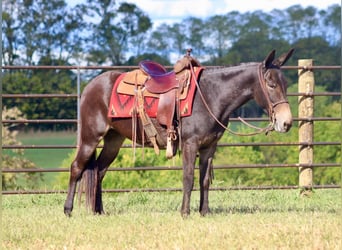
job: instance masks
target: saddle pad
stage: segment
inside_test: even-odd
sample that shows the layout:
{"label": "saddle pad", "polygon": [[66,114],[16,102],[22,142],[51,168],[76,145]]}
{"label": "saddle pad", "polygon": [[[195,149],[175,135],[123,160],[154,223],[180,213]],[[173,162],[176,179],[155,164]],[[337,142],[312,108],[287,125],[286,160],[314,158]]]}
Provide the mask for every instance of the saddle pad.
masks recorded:
{"label": "saddle pad", "polygon": [[[108,112],[108,118],[128,118],[132,117],[133,110],[135,104],[136,106],[135,96],[126,94],[119,93],[118,88],[119,84],[127,73],[124,73],[119,76],[114,84],[112,91]],[[184,99],[180,100],[180,113],[182,117],[186,116],[190,116],[192,113],[192,107],[194,95],[196,87],[195,79],[191,76],[190,84],[189,86],[187,95]],[[155,118],[157,114],[158,103],[159,101],[159,96],[144,96],[144,107],[146,112],[149,117]],[[197,79],[199,78],[200,74],[203,69],[202,67],[194,67],[195,74]]]}

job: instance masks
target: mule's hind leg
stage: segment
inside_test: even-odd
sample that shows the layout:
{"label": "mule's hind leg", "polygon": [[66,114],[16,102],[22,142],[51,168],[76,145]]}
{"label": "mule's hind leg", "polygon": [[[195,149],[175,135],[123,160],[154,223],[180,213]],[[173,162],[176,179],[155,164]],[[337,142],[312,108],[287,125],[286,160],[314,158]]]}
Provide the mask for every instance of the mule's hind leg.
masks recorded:
{"label": "mule's hind leg", "polygon": [[104,212],[103,208],[102,197],[102,181],[110,164],[113,162],[119,152],[120,148],[122,144],[125,139],[126,138],[113,130],[109,130],[105,136],[104,137],[104,145],[102,150],[97,160],[97,165],[99,173],[99,176],[97,184],[95,202],[95,212],[100,214]]}
{"label": "mule's hind leg", "polygon": [[93,143],[81,143],[79,146],[75,160],[72,162],[70,170],[70,174],[68,192],[66,200],[64,206],[64,213],[69,216],[70,216],[73,209],[73,206],[74,198],[76,190],[77,182],[81,177],[86,165],[90,161],[94,162],[96,157],[95,152],[96,147],[98,143],[98,141],[94,141]]}
{"label": "mule's hind leg", "polygon": [[212,179],[213,178],[212,173],[212,161],[216,148],[216,144],[209,148],[203,149],[201,149],[199,153],[200,157],[199,159],[200,177],[199,181],[200,189],[200,204],[199,211],[202,216],[204,216],[208,213],[210,212],[209,205],[209,201],[208,197],[209,193],[209,186]]}

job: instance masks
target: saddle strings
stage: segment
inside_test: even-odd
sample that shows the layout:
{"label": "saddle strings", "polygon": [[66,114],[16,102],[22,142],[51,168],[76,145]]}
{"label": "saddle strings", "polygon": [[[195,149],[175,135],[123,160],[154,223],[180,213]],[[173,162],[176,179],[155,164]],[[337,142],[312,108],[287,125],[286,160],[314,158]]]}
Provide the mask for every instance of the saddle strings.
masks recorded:
{"label": "saddle strings", "polygon": [[[216,122],[224,129],[230,133],[234,135],[241,136],[251,136],[263,133],[265,132],[267,134],[271,131],[272,131],[274,126],[274,122],[273,113],[272,115],[270,123],[264,128],[260,128],[250,124],[243,119],[244,118],[238,117],[238,118],[241,122],[247,126],[257,130],[256,132],[248,133],[242,133],[236,132],[232,130],[227,126],[226,126],[220,121],[218,119],[213,113],[207,103],[200,88],[199,84],[196,77],[195,78],[195,82],[200,96],[204,105],[209,113]],[[192,64],[190,64],[190,67],[192,75],[195,76],[195,73]],[[262,82],[259,83],[262,84]]]}
{"label": "saddle strings", "polygon": [[133,165],[135,165],[136,155],[137,137],[137,127],[138,118],[137,120],[138,115],[137,108],[137,98],[137,90],[138,86],[137,85],[137,73],[135,76],[135,95],[133,108],[132,119],[132,138],[133,156]]}

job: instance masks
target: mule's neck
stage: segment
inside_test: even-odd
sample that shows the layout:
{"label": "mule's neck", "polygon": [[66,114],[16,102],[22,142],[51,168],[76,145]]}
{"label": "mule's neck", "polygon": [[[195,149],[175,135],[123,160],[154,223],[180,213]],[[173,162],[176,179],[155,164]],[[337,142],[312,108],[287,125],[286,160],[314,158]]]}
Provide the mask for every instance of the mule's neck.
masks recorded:
{"label": "mule's neck", "polygon": [[208,70],[203,72],[201,80],[201,88],[206,89],[202,91],[209,94],[210,92],[211,98],[207,97],[209,107],[211,108],[214,114],[222,120],[228,120],[230,114],[235,110],[253,98],[259,80],[258,77],[258,71],[259,63],[250,63],[248,64],[243,64],[238,66],[213,69]]}

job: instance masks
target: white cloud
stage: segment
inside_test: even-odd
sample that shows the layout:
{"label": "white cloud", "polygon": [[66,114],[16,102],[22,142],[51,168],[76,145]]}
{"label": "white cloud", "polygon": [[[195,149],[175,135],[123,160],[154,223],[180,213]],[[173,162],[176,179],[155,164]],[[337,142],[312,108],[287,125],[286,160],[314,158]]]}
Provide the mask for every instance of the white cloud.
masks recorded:
{"label": "white cloud", "polygon": [[[291,6],[299,4],[304,7],[313,6],[319,9],[324,9],[333,4],[341,4],[340,0],[265,0],[121,0],[119,1],[133,3],[135,4],[146,13],[147,13],[156,26],[162,23],[169,23],[179,22],[189,16],[201,18],[206,18],[215,15],[219,15],[234,11],[245,12],[259,10],[266,11],[270,11],[274,9],[285,9]],[[69,5],[73,6],[77,3],[85,2],[85,0],[66,0]]]}
{"label": "white cloud", "polygon": [[297,0],[239,0],[241,1],[224,0],[227,12],[234,10],[236,10],[240,12],[255,11],[255,10],[270,11],[274,9],[285,9],[291,6],[296,5],[300,5],[304,7],[313,6],[319,9],[324,9],[328,6],[335,4],[341,4],[340,0],[305,0],[301,1]]}
{"label": "white cloud", "polygon": [[313,6],[319,9],[324,9],[333,4],[341,4],[340,0],[278,0],[212,0],[125,0],[128,2],[136,4],[141,9],[149,15],[155,26],[157,26],[162,23],[168,23],[179,22],[189,16],[201,18],[206,18],[215,15],[219,15],[234,11],[245,12],[259,10],[266,11],[270,11],[274,9],[285,9],[291,6],[298,4],[304,7]]}

